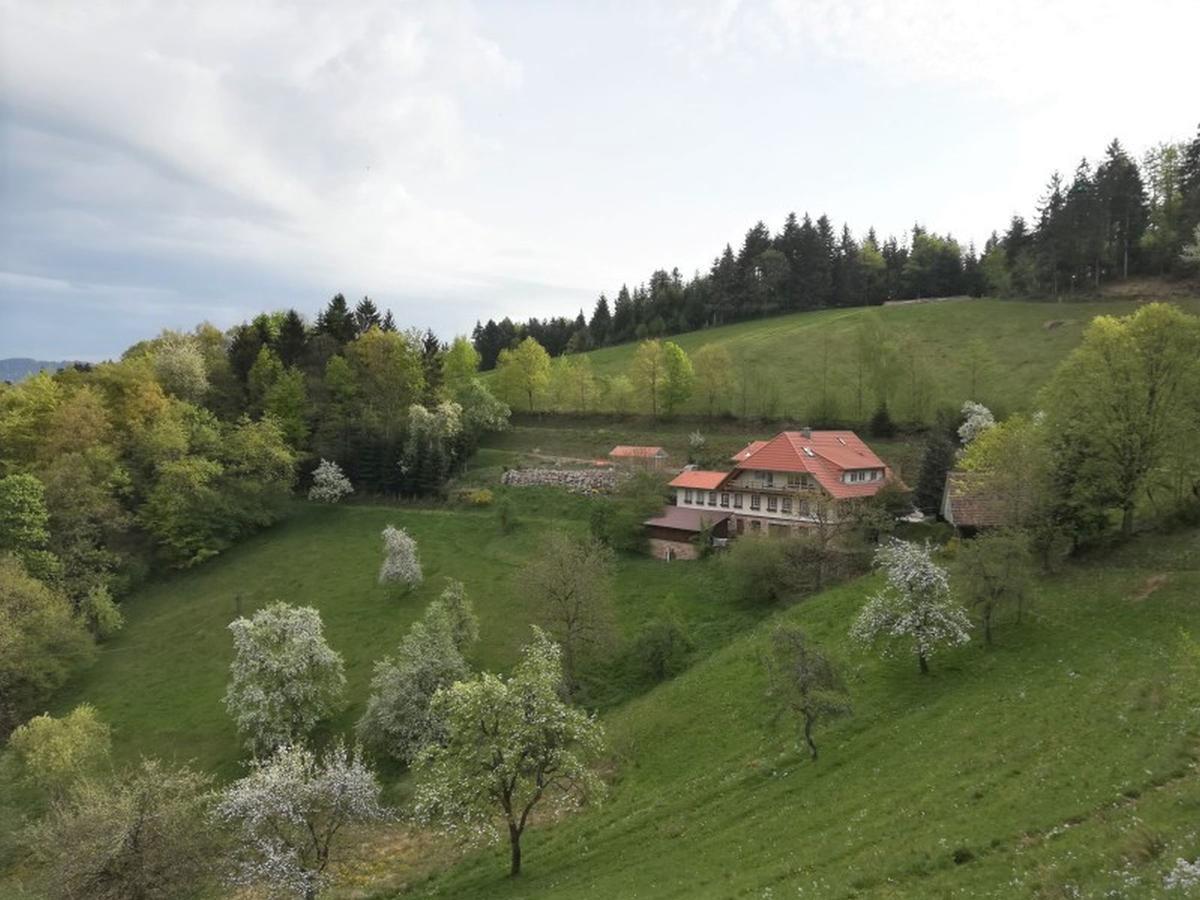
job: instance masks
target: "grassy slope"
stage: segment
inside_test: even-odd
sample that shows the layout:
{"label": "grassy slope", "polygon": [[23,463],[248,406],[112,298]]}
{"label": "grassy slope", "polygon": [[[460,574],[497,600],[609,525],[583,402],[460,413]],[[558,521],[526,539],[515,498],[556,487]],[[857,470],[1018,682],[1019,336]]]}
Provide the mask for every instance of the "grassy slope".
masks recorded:
{"label": "grassy slope", "polygon": [[[840,417],[858,419],[853,343],[856,326],[866,316],[878,316],[891,338],[929,362],[933,388],[929,411],[944,403],[958,405],[967,399],[978,399],[1005,412],[1026,409],[1055,366],[1078,342],[1085,326],[1094,315],[1132,313],[1138,302],[1128,299],[1081,303],[1059,303],[961,299],[951,301],[800,313],[692,332],[672,337],[690,354],[712,341],[724,344],[734,358],[752,359],[756,376],[779,387],[777,408],[763,409],[764,389],[751,390],[745,408],[737,397],[730,408],[738,415],[802,419],[813,416],[826,347],[828,351],[830,391],[837,397]],[[978,386],[978,398],[971,398],[964,362],[964,350],[974,337],[985,341],[991,352],[991,364]],[[630,344],[596,350],[589,354],[598,375],[626,374],[636,345]],[[911,419],[907,392],[898,383],[893,405],[895,415]],[[1171,298],[1192,312],[1200,311],[1200,298]],[[697,397],[687,411],[704,412]],[[1151,284],[1146,295],[1155,297],[1162,289]],[[1051,321],[1062,322],[1052,329],[1045,326]]]}
{"label": "grassy slope", "polygon": [[[389,652],[450,576],[463,580],[481,618],[481,640],[471,662],[481,669],[502,670],[511,665],[535,615],[520,587],[519,569],[535,553],[548,529],[583,529],[580,519],[541,518],[541,514],[570,500],[524,495],[518,502],[522,524],[509,535],[502,535],[490,513],[369,506],[316,507],[303,505],[292,518],[200,568],[151,585],[125,601],[127,627],[101,651],[100,660],[56,698],[53,709],[62,712],[83,701],[92,702],[114,728],[117,757],[134,759],[138,754],[195,760],[198,766],[227,778],[238,773],[239,749],[236,734],[221,702],[231,657],[231,642],[226,626],[234,617],[239,594],[245,614],[275,599],[317,607],[322,613],[328,642],[345,657],[350,706],[332,725],[347,731],[363,710],[373,661]],[[646,558],[620,562],[616,590],[622,629],[631,636],[671,596],[694,625],[706,647],[713,649],[756,619],[758,613],[713,603],[705,567],[669,569]],[[426,582],[409,596],[376,584],[380,531],[386,523],[406,526],[419,542]],[[612,702],[641,687],[627,677],[602,699]]]}
{"label": "grassy slope", "polygon": [[[1041,583],[1030,621],[1001,628],[995,650],[971,646],[937,657],[932,678],[921,679],[912,660],[881,661],[846,647],[846,628],[871,583],[847,584],[780,615],[803,624],[816,640],[843,659],[857,714],[821,734],[823,758],[814,765],[800,754],[785,726],[771,721],[756,655],[765,624],[682,676],[606,717],[611,742],[620,759],[619,779],[604,806],[528,836],[525,873],[517,883],[505,879],[502,850],[481,853],[418,891],[453,897],[1001,897],[1154,896],[1174,858],[1199,854],[1200,784],[1195,780],[1197,668],[1181,647],[1180,628],[1194,628],[1200,608],[1200,532],[1145,542]],[[1145,599],[1136,599],[1150,576],[1169,571],[1168,581]]]}

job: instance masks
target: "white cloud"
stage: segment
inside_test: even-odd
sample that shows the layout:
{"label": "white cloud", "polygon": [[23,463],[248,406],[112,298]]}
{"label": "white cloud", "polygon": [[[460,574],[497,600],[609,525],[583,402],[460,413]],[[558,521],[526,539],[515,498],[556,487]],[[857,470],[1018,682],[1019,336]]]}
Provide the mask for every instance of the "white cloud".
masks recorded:
{"label": "white cloud", "polygon": [[523,261],[501,249],[513,241],[461,210],[439,203],[439,191],[489,152],[486,139],[470,131],[462,115],[462,100],[502,95],[520,87],[521,68],[483,35],[469,6],[456,2],[371,2],[354,4],[209,2],[190,4],[118,3],[6,3],[0,12],[7,150],[22,171],[42,171],[59,205],[35,210],[42,221],[51,221],[60,240],[80,240],[98,247],[116,239],[126,248],[260,263],[323,283],[350,281],[378,290],[440,288],[487,277],[537,277],[538,260]]}

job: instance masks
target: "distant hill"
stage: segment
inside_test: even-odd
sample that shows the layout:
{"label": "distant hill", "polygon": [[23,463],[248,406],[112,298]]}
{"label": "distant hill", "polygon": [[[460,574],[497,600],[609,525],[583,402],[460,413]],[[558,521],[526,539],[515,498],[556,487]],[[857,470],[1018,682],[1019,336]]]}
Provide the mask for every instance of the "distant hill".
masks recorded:
{"label": "distant hill", "polygon": [[[705,344],[723,345],[734,361],[730,387],[714,405],[713,413],[746,418],[863,422],[875,407],[870,371],[859,371],[857,340],[863,324],[874,320],[894,354],[887,380],[892,417],[906,421],[928,421],[939,405],[959,406],[966,399],[977,399],[1000,413],[1028,410],[1055,367],[1078,344],[1088,323],[1097,315],[1127,315],[1149,300],[1166,300],[1191,313],[1200,313],[1200,298],[1192,291],[1167,292],[1159,285],[1140,282],[1141,290],[1084,302],[1048,302],[963,298],[795,313],[670,336],[692,357]],[[628,375],[636,342],[587,352],[596,376]],[[579,412],[578,396],[564,390],[541,399],[539,407]],[[680,412],[687,414],[707,414],[706,400],[698,389]],[[589,397],[589,410],[604,409],[604,396]],[[525,410],[524,397],[507,397],[515,411]]]}
{"label": "distant hill", "polygon": [[71,365],[72,361],[66,360],[55,361],[37,360],[30,358],[7,358],[0,360],[0,381],[16,382],[44,370],[54,371]]}

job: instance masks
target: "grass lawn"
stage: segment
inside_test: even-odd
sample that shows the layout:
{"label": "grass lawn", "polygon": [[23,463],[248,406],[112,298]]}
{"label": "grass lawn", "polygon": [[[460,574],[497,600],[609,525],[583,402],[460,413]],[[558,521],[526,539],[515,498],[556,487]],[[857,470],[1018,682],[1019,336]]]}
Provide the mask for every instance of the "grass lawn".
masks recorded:
{"label": "grass lawn", "polygon": [[[211,562],[147,586],[122,603],[128,620],[123,631],[101,649],[99,660],[56,697],[52,712],[65,712],[81,701],[91,702],[114,729],[115,753],[120,761],[147,755],[188,761],[225,779],[239,774],[242,756],[236,733],[221,702],[233,649],[227,626],[240,609],[246,615],[275,599],[318,608],[323,616],[327,641],[346,659],[348,707],[331,729],[347,733],[364,708],[373,662],[390,651],[450,576],[463,581],[481,619],[481,639],[470,662],[479,669],[506,670],[514,661],[536,615],[521,587],[521,566],[535,555],[549,530],[585,530],[582,518],[550,518],[543,515],[556,505],[576,515],[585,501],[555,492],[537,491],[517,497],[519,524],[510,534],[502,534],[491,512],[356,505],[321,507],[300,503],[291,517]],[[615,592],[622,631],[632,636],[669,601],[681,609],[705,649],[713,650],[760,617],[756,611],[729,606],[714,589],[708,565],[672,567],[644,557],[619,561]],[[376,584],[380,554],[379,532],[388,522],[408,528],[419,544],[426,582],[409,594]],[[612,704],[647,686],[625,676],[618,691],[606,691],[602,701]]]}
{"label": "grass lawn", "polygon": [[[928,400],[915,405],[903,374],[897,374],[890,408],[897,419],[927,421],[939,405],[960,406],[965,399],[978,399],[1001,413],[1027,410],[1059,361],[1077,345],[1088,322],[1097,314],[1123,315],[1133,312],[1141,301],[1165,295],[1163,286],[1150,281],[1143,291],[1124,291],[1118,300],[1054,303],[967,298],[872,308],[839,309],[800,313],[701,330],[671,337],[690,354],[709,343],[723,343],[735,361],[746,360],[746,389],[726,399],[724,407],[741,418],[765,416],[796,421],[815,420],[823,371],[840,420],[863,421],[871,415],[873,403],[868,391],[860,410],[855,367],[854,335],[864,317],[878,317],[888,336],[904,353],[925,361],[931,380]],[[588,353],[597,375],[627,374],[636,344],[627,344]],[[988,364],[978,376],[973,398],[965,351],[974,338],[986,344]],[[1200,311],[1200,297],[1172,296],[1168,299],[1193,313]],[[706,412],[700,398],[694,397],[683,412]],[[564,399],[564,408],[573,408],[570,400]]]}
{"label": "grass lawn", "polygon": [[932,677],[921,678],[913,658],[882,660],[847,645],[846,627],[874,583],[869,579],[837,588],[778,615],[803,624],[813,639],[839,658],[852,694],[856,714],[818,733],[823,758],[816,765],[797,749],[796,733],[772,717],[757,656],[767,622],[664,686],[605,717],[619,772],[604,805],[530,834],[525,841],[525,872],[516,882],[505,878],[504,848],[482,852],[413,891],[421,896],[598,898],[605,897],[1159,897],[1164,873],[1178,857],[1200,856],[1197,705],[1200,695],[1196,658],[1185,650],[1180,629],[1195,630],[1200,612],[1200,531],[1165,538],[1149,537],[1106,558],[1042,581],[1024,624],[1003,623],[992,650],[976,644],[934,657]]}

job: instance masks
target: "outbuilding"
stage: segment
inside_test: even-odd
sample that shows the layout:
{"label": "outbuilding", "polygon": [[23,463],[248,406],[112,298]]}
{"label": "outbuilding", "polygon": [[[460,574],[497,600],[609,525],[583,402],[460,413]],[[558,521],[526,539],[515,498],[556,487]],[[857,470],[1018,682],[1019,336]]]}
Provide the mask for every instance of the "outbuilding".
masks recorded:
{"label": "outbuilding", "polygon": [[726,538],[728,534],[728,521],[731,514],[724,512],[684,508],[676,506],[667,506],[660,515],[645,521],[651,554],[657,558],[666,560],[699,558],[699,548],[696,539],[709,527],[713,538]]}

